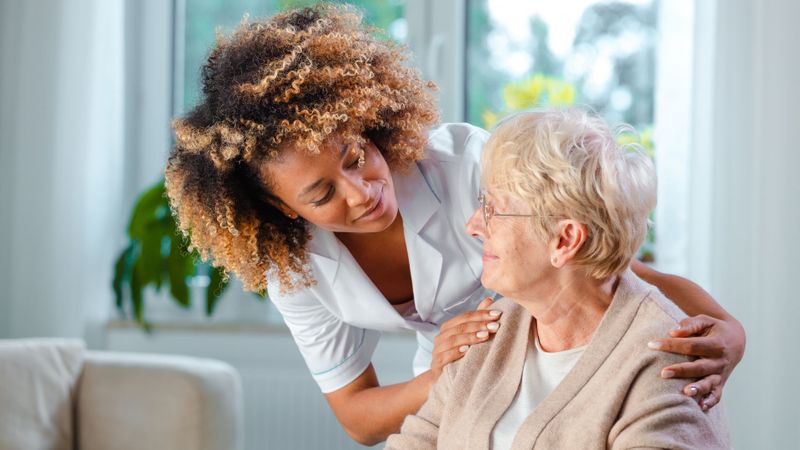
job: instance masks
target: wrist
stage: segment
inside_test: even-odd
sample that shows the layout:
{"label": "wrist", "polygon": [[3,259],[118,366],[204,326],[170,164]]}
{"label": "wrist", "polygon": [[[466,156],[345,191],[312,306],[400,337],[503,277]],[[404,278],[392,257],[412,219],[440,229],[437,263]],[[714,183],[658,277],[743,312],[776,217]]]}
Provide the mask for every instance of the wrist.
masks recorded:
{"label": "wrist", "polygon": [[422,373],[415,378],[415,382],[418,383],[419,387],[426,399],[429,391],[438,378],[432,369]]}

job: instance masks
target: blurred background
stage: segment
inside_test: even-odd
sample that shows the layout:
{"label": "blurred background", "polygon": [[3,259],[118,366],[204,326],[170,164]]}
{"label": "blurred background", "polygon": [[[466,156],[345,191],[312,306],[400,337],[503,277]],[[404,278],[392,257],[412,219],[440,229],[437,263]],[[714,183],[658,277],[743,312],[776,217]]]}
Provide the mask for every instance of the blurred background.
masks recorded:
{"label": "blurred background", "polygon": [[[535,106],[588,105],[613,124],[630,123],[638,132],[619,137],[640,142],[655,159],[659,177],[659,205],[653,216],[654,227],[639,255],[658,269],[696,280],[746,326],[748,352],[725,388],[724,402],[736,448],[782,449],[800,446],[800,387],[794,378],[800,369],[800,295],[794,283],[800,276],[798,225],[800,221],[800,150],[796,136],[800,128],[800,26],[800,2],[789,0],[562,0],[357,0],[367,22],[385,31],[385,38],[407,45],[424,77],[437,83],[443,121],[466,121],[489,129],[506,114]],[[216,33],[230,31],[247,13],[252,19],[316,2],[295,0],[0,0],[0,338],[55,336],[84,338],[92,349],[196,355],[221,359],[235,365],[244,379],[246,448],[358,448],[340,429],[311,378],[279,316],[262,297],[243,293],[236,279],[227,283],[181,246],[163,197],[162,172],[172,141],[170,119],[197,103],[199,71]],[[413,335],[390,334],[383,337],[374,362],[383,383],[407,380],[415,344]]]}

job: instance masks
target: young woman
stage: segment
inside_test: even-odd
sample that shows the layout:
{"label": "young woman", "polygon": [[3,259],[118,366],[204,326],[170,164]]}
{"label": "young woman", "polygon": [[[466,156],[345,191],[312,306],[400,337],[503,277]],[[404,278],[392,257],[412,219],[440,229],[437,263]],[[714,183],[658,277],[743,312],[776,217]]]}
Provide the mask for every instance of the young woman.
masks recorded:
{"label": "young woman", "polygon": [[[445,365],[460,358],[469,347],[487,340],[498,328],[496,312],[487,310],[494,294],[481,286],[482,256],[481,243],[464,232],[464,226],[478,205],[480,151],[488,136],[484,130],[464,124],[435,125],[438,119],[430,85],[421,81],[417,72],[403,63],[404,55],[390,42],[374,37],[351,8],[325,5],[282,13],[267,20],[242,24],[231,37],[218,39],[202,71],[203,95],[199,106],[175,122],[176,144],[166,169],[167,190],[178,223],[204,258],[209,258],[242,280],[247,290],[266,291],[283,316],[313,376],[345,430],[359,443],[375,444],[398,430],[404,417],[418,409]],[[701,357],[697,361],[664,368],[661,376],[702,378],[683,391],[710,407],[719,400],[723,384],[743,354],[745,337],[741,326],[697,286],[687,280],[658,273],[636,263],[632,270],[661,290],[690,316],[672,335],[651,344],[663,350]],[[415,378],[399,385],[381,386],[370,361],[382,330],[412,329],[417,332],[419,347],[413,363]]]}

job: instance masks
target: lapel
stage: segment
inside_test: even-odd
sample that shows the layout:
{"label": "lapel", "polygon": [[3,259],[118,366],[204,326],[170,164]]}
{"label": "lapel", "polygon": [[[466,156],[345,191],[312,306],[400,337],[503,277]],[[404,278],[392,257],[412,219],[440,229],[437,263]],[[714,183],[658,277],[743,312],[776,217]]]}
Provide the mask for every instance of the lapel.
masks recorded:
{"label": "lapel", "polygon": [[311,288],[317,291],[317,296],[327,309],[346,323],[364,328],[382,330],[395,330],[404,326],[400,317],[366,275],[347,249],[332,232],[312,226],[312,239],[308,247],[309,258],[311,263],[316,284]]}
{"label": "lapel", "polygon": [[433,244],[437,238],[447,240],[448,236],[436,236],[438,230],[428,226],[435,214],[445,214],[440,209],[441,203],[421,171],[420,164],[411,164],[407,172],[400,174],[393,174],[394,187],[398,203],[399,211],[403,219],[405,240],[408,253],[415,305],[421,320],[428,321],[431,317],[438,289],[442,271],[443,257],[441,253]]}
{"label": "lapel", "polygon": [[500,332],[493,338],[498,342],[494,342],[484,360],[492,362],[497,365],[484,364],[478,379],[474,384],[491,386],[481,405],[477,409],[482,412],[476,416],[469,431],[468,448],[472,450],[481,450],[489,448],[491,433],[496,424],[511,404],[519,387],[529,342],[529,332],[532,318],[527,310],[515,303],[505,314],[501,329],[504,335],[502,341],[497,339],[501,337]]}
{"label": "lapel", "polygon": [[546,425],[575,397],[608,357],[627,331],[635,316],[642,299],[648,292],[647,287],[628,269],[622,276],[612,302],[589,345],[574,367],[550,395],[545,398],[522,424],[512,444],[512,449],[529,448],[536,441]]}
{"label": "lapel", "polygon": [[[307,247],[321,301],[341,319],[348,323],[370,329],[392,330],[410,328],[420,331],[431,331],[428,323],[410,324],[398,314],[366,275],[347,249],[332,232],[311,226],[312,238]],[[409,260],[415,304],[421,319],[425,321],[430,318],[442,270],[442,255],[430,242],[435,240],[426,233],[426,226],[439,209],[440,203],[424,178],[418,166],[414,163],[405,174],[393,174],[394,186],[400,212],[404,222],[404,232]],[[328,286],[331,292],[321,292]]]}

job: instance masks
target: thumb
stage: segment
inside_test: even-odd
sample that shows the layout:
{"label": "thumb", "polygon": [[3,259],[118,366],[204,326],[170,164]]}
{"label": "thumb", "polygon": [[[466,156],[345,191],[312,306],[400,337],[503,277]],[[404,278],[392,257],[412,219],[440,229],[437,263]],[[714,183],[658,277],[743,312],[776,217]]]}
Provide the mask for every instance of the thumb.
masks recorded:
{"label": "thumb", "polygon": [[706,329],[714,325],[713,319],[704,315],[695,316],[686,318],[680,321],[679,325],[674,328],[670,331],[670,335],[674,337],[686,337],[699,335]]}
{"label": "thumb", "polygon": [[485,299],[481,301],[481,302],[476,309],[477,310],[482,310],[489,309],[493,303],[493,299],[490,297],[486,297]]}

